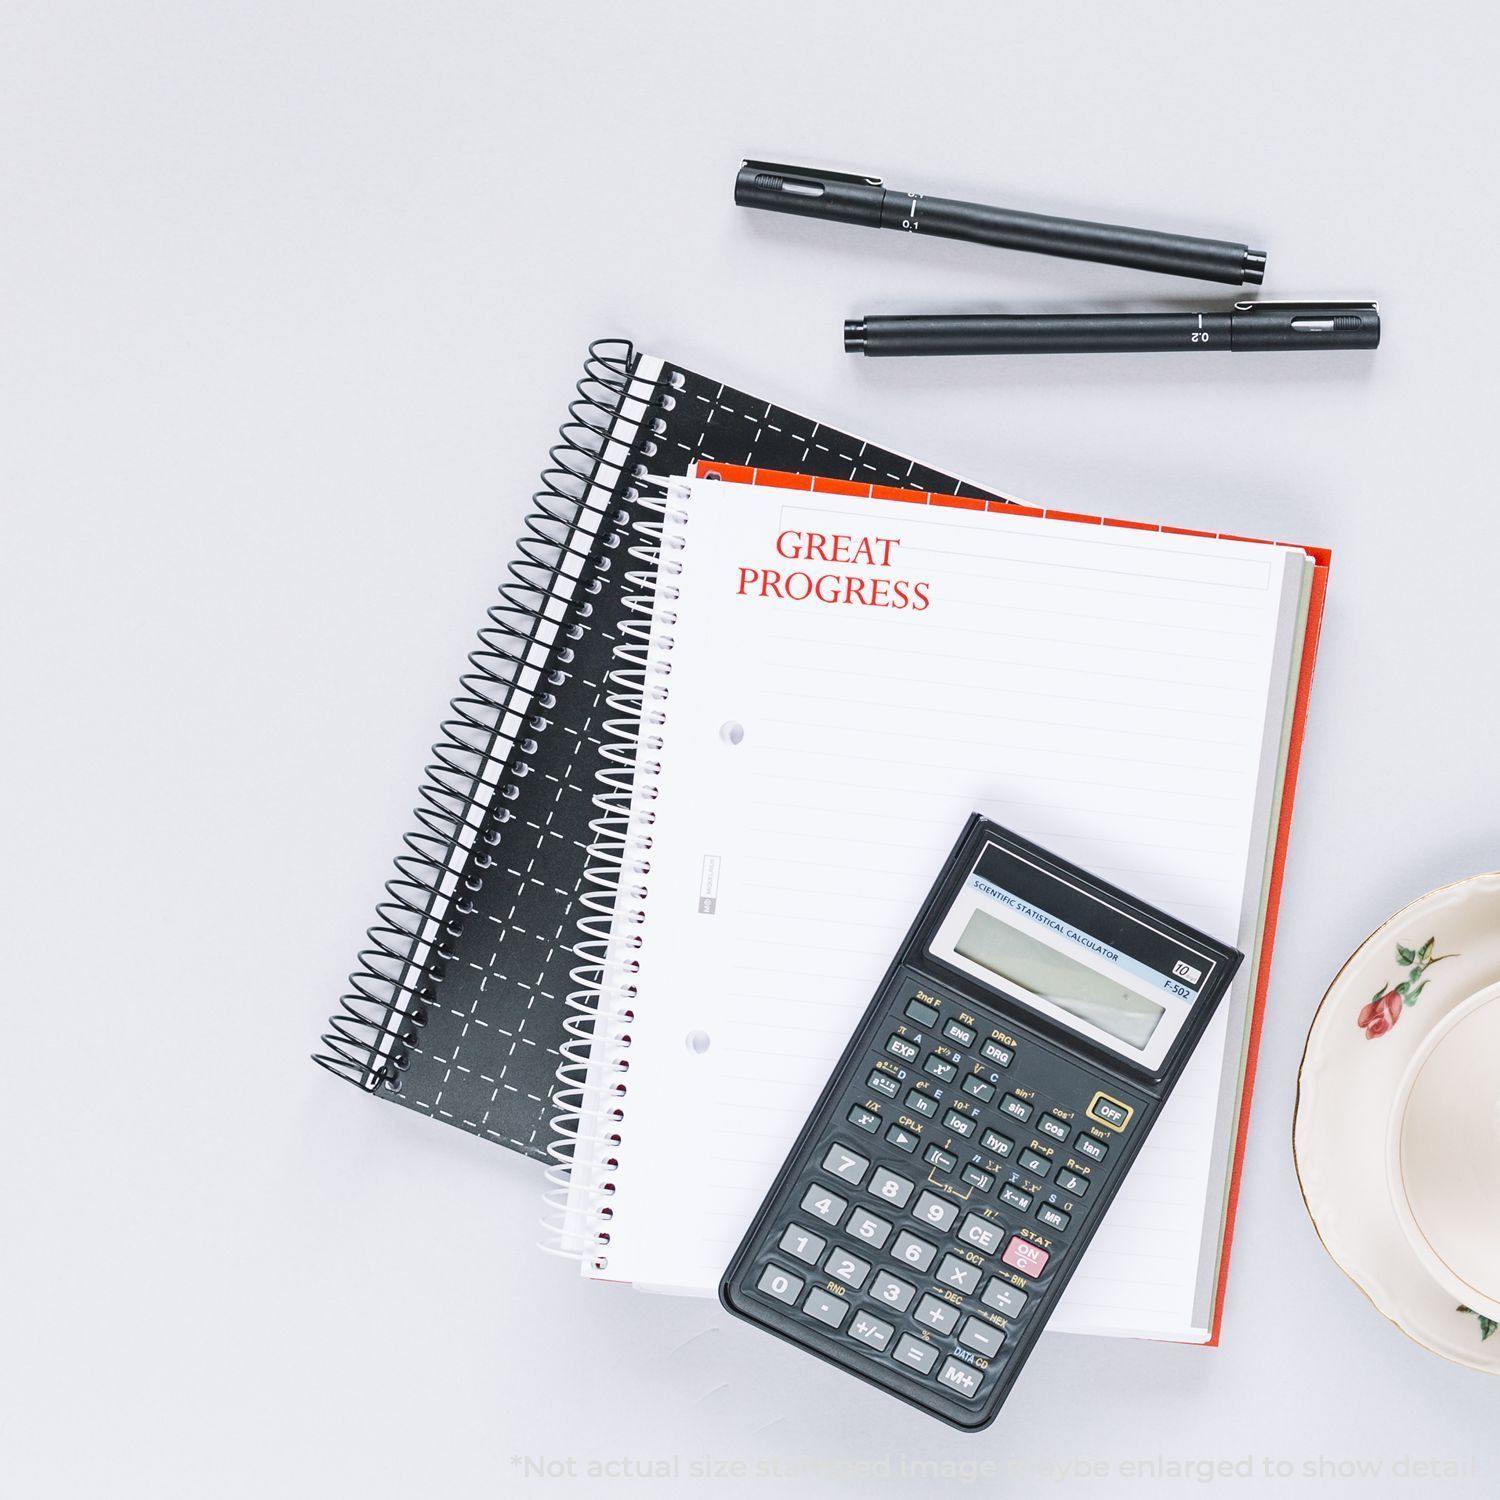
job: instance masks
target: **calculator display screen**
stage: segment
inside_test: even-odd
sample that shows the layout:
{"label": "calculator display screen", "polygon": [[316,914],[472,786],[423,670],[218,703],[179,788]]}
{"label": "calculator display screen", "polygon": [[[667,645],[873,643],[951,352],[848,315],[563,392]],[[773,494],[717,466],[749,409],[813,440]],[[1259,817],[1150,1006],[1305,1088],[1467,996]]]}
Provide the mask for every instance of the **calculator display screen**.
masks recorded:
{"label": "calculator display screen", "polygon": [[982,909],[975,909],[954,944],[956,952],[1003,978],[1009,979],[1073,1016],[1078,1017],[1139,1051],[1146,1047],[1165,1013],[1165,1007],[1016,929]]}
{"label": "calculator display screen", "polygon": [[1215,964],[1214,959],[1059,863],[1046,866],[1025,852],[987,842],[958,885],[927,945],[931,955],[1013,1001],[1018,1001],[1100,1046],[1151,1071],[1161,1070]]}

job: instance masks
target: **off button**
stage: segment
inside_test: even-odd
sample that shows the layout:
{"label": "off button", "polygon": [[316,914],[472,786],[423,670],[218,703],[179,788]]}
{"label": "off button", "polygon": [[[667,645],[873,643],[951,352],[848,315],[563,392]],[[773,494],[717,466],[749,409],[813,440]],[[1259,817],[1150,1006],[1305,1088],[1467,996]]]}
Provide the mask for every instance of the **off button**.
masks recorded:
{"label": "off button", "polygon": [[1100,1092],[1095,1095],[1086,1112],[1089,1117],[1115,1131],[1123,1131],[1133,1114],[1133,1108],[1106,1094]]}

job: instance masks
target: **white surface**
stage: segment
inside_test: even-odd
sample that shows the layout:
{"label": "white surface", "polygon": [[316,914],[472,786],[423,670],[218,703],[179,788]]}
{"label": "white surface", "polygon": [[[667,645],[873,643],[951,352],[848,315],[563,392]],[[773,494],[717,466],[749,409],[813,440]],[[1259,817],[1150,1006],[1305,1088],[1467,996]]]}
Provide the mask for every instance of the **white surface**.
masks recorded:
{"label": "white surface", "polygon": [[[1265,784],[1274,781],[1292,666],[1288,648],[1309,559],[1296,549],[1070,521],[698,480],[669,496],[663,553],[671,567],[646,674],[670,693],[652,775],[638,780],[631,827],[653,817],[647,896],[615,914],[613,950],[639,962],[630,983],[629,1095],[617,1147],[603,1124],[594,1159],[616,1158],[605,1278],[712,1293],[970,812],[980,811],[1230,943],[1257,926],[1269,829]],[[1226,1177],[1228,1123],[1215,1118],[1243,1053],[1245,1011],[1227,1002],[1215,1016],[1055,1315],[1054,1329],[1207,1340]],[[804,566],[778,556],[784,529],[886,540],[892,565],[877,571],[809,564],[831,578],[898,579],[928,600],[924,609],[870,608],[765,597],[755,579]],[[715,916],[699,914],[705,858],[720,859]],[[1166,1025],[1134,1059],[1158,1068],[1175,1032]],[[681,1223],[684,1176],[692,1178],[695,1226]],[[683,1038],[706,1027],[712,1045],[696,1053]],[[743,742],[727,746],[720,728],[740,722]],[[597,1088],[610,1080],[605,1059],[590,1069]],[[1203,714],[1184,729],[1183,704]]]}
{"label": "white surface", "polygon": [[[995,4],[842,7],[10,4],[0,18],[0,379],[3,383],[6,1041],[1,1472],[22,1495],[633,1494],[641,1482],[588,1475],[588,1463],[680,1463],[654,1494],[753,1493],[733,1469],[768,1473],[767,1494],[932,1494],[915,1463],[1016,1464],[1018,1495],[1201,1493],[1201,1483],[1134,1480],[1121,1466],[1161,1458],[1248,1468],[1224,1488],[1311,1494],[1318,1469],[1355,1476],[1332,1492],[1485,1494],[1500,1460],[1495,1383],[1405,1342],[1324,1256],[1302,1211],[1287,1149],[1295,1069],[1310,1012],[1338,962],[1386,913],[1425,888],[1498,862],[1488,604],[1500,531],[1493,491],[1495,19],[1481,7],[1264,3],[1249,11],[1114,2],[1049,12]],[[1103,511],[1335,543],[1336,559],[1262,1056],[1222,1350],[1050,1338],[995,1429],[964,1439],[692,1301],[592,1288],[533,1250],[540,1170],[487,1144],[358,1097],[305,1060],[342,985],[410,811],[420,769],[591,336],[610,331],[1023,495]],[[877,310],[1140,304],[1228,290],[735,211],[729,181],[742,152],[865,166],[910,187],[1239,238],[1270,251],[1270,294],[1379,294],[1388,334],[1379,354],[873,362],[841,353],[840,319]],[[1415,1460],[1470,1467],[1446,1486],[1412,1486]],[[977,1467],[945,1492],[995,1492]],[[519,1457],[555,1466],[557,1479],[526,1478]]]}

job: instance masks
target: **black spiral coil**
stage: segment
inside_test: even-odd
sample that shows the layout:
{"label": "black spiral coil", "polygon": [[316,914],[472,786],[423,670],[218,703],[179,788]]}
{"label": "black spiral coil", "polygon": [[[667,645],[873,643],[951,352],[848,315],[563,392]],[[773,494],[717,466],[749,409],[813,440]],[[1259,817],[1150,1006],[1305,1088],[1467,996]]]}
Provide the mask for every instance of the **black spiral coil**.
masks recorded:
{"label": "black spiral coil", "polygon": [[[504,804],[518,794],[516,779],[528,773],[542,719],[534,712],[516,736],[503,730],[520,688],[520,674],[544,624],[544,611],[570,554],[583,562],[600,539],[607,545],[622,517],[606,515],[596,538],[579,535],[578,521],[603,465],[612,431],[627,404],[640,403],[639,431],[649,433],[651,412],[663,401],[654,383],[636,379],[636,351],[626,339],[593,342],[558,442],[551,450],[498,602],[491,606],[424,774],[413,830],[408,833],[354,971],[314,1062],[360,1088],[397,1090],[453,953],[450,944],[479,909],[477,900],[509,816]],[[555,661],[569,649],[560,635],[552,646],[550,674],[536,688],[534,706],[546,711],[557,679]],[[483,798],[486,769],[501,765],[493,800]],[[584,575],[579,587],[598,591],[599,582]]]}

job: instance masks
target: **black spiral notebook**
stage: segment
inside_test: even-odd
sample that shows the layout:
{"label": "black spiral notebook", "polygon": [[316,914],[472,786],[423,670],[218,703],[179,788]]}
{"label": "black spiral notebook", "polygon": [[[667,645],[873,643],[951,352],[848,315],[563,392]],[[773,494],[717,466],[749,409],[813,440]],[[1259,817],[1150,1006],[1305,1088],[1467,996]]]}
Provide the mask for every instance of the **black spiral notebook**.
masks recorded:
{"label": "black spiral notebook", "polygon": [[588,1042],[567,997],[579,991],[579,918],[608,915],[608,894],[587,875],[598,798],[613,793],[608,745],[623,711],[609,678],[633,586],[632,533],[645,515],[639,490],[645,475],[682,475],[699,459],[936,492],[998,498],[956,479],[648,354],[619,339],[593,344],[508,573],[477,640],[424,778],[410,831],[352,978],[315,1061],[368,1092],[540,1159],[547,1157],[557,1069]]}

